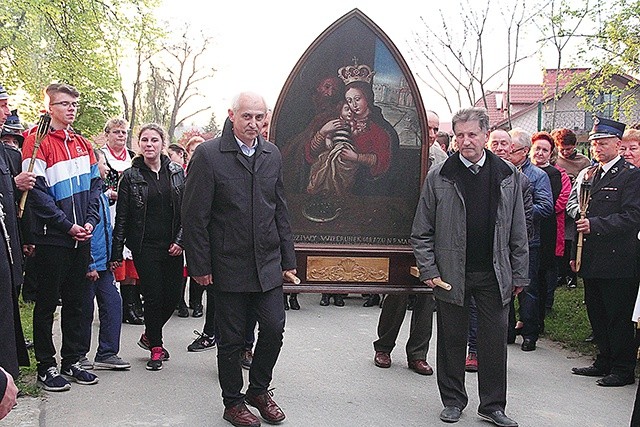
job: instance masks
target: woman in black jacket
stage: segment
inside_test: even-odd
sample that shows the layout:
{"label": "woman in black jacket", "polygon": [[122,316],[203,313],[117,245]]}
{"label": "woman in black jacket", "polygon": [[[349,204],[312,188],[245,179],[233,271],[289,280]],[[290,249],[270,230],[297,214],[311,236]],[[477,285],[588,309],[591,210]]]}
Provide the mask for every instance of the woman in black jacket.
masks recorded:
{"label": "woman in black jacket", "polygon": [[145,331],[138,342],[139,346],[151,352],[151,357],[147,364],[147,370],[162,370],[162,361],[169,359],[169,352],[163,347],[162,328],[171,316],[180,298],[183,268],[182,230],[180,212],[181,203],[184,186],[184,173],[182,167],[172,162],[166,155],[162,154],[166,139],[164,130],[158,125],[153,123],[142,126],[138,135],[140,154],[132,160],[132,167],[124,171],[118,187],[118,195],[111,261],[119,264],[122,260],[122,249],[125,244],[131,249],[145,301]]}

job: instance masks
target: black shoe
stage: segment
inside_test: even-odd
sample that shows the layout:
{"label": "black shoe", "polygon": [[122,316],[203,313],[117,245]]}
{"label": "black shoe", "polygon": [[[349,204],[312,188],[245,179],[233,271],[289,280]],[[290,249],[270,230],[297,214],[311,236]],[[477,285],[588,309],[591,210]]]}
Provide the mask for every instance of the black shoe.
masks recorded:
{"label": "black shoe", "polygon": [[288,303],[287,296],[285,293],[283,296],[284,304],[284,308],[285,310],[289,310],[289,308],[290,308]]}
{"label": "black shoe", "polygon": [[203,316],[203,306],[201,305],[196,305],[193,309],[192,314],[191,316],[195,318],[199,318]]}
{"label": "black shoe", "polygon": [[137,316],[134,310],[134,303],[129,303],[124,307],[123,314],[123,323],[127,323],[137,325],[143,325],[145,320]]}
{"label": "black shoe", "polygon": [[320,305],[323,306],[328,306],[330,303],[330,299],[331,295],[329,294],[322,294],[321,300],[320,301]]}
{"label": "black shoe", "polygon": [[577,280],[571,277],[568,277],[567,280],[567,287],[571,289],[575,289],[577,286]]}
{"label": "black shoe", "polygon": [[593,342],[594,340],[594,336],[592,332],[589,336],[584,339],[584,342],[589,343]]}
{"label": "black shoe", "polygon": [[290,294],[289,299],[289,303],[291,310],[300,310],[300,305],[297,298],[297,294]]}
{"label": "black shoe", "polygon": [[345,305],[343,297],[343,295],[339,294],[335,294],[333,295],[334,301],[334,305],[338,307],[342,307]]}
{"label": "black shoe", "polygon": [[486,420],[491,422],[496,425],[502,427],[518,427],[518,423],[506,416],[502,410],[498,410],[490,413],[486,413],[478,411],[478,416]]}
{"label": "black shoe", "polygon": [[524,351],[532,351],[536,350],[536,341],[533,339],[529,338],[525,338],[521,346],[521,350]]}
{"label": "black shoe", "polygon": [[369,294],[366,300],[363,305],[365,307],[371,307],[376,306],[379,304],[380,300],[380,296],[377,294]]}
{"label": "black shoe", "polygon": [[585,367],[577,368],[572,368],[572,373],[576,375],[595,377],[603,377],[608,376],[609,372],[603,370],[593,365]]}
{"label": "black shoe", "polygon": [[186,318],[189,317],[189,313],[188,309],[186,305],[178,307],[178,314],[177,312],[178,317],[182,318]]}
{"label": "black shoe", "polygon": [[443,422],[450,423],[454,423],[459,421],[461,416],[462,411],[460,408],[453,406],[447,406],[442,410],[440,414],[440,418]]}
{"label": "black shoe", "polygon": [[635,380],[633,374],[627,377],[623,377],[617,374],[612,373],[596,381],[597,385],[605,387],[618,387],[627,385],[634,384]]}

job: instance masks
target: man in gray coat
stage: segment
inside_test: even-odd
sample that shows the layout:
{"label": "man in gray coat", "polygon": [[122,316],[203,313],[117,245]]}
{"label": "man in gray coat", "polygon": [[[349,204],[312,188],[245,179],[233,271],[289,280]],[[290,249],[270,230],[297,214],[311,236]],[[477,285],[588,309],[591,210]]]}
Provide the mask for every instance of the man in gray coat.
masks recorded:
{"label": "man in gray coat", "polygon": [[[223,418],[235,426],[260,426],[260,420],[247,409],[245,402],[257,408],[264,419],[271,424],[284,420],[285,414],[273,400],[268,390],[273,372],[282,344],[285,319],[282,284],[285,274],[295,274],[295,254],[288,212],[284,197],[282,158],[277,147],[260,135],[267,112],[266,102],[259,94],[246,92],[238,95],[229,111],[229,118],[233,125],[233,131],[203,143],[197,147],[189,164],[182,209],[184,239],[189,273],[201,286],[214,286],[215,302],[215,319],[219,329],[218,346],[218,373],[225,409]],[[258,321],[259,331],[252,365],[249,372],[249,384],[246,395],[242,393],[243,379],[240,356],[244,346],[245,326],[251,314]]]}
{"label": "man in gray coat", "polygon": [[[499,426],[519,425],[505,415],[506,399],[506,387],[508,304],[513,293],[518,292],[527,285],[528,257],[527,232],[519,175],[514,167],[484,148],[488,138],[489,118],[485,109],[472,108],[459,111],[452,119],[453,128],[460,150],[444,162],[430,170],[424,184],[414,220],[411,241],[422,281],[433,289],[438,306],[437,329],[437,380],[444,408],[440,415],[443,422],[458,422],[469,400],[464,385],[469,301],[474,297],[478,310],[479,416]],[[435,287],[440,280],[451,284],[451,291]]]}

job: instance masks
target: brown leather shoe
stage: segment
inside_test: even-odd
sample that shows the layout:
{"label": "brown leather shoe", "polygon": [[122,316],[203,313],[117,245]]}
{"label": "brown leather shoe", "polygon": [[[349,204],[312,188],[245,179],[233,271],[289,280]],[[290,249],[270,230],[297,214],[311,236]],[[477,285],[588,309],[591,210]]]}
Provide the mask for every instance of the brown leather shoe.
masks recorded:
{"label": "brown leather shoe", "polygon": [[374,358],[374,364],[379,367],[382,368],[389,368],[391,365],[391,360],[390,353],[385,352],[381,351],[376,351]]}
{"label": "brown leather shoe", "polygon": [[424,360],[419,359],[417,360],[408,361],[408,367],[414,371],[415,372],[422,375],[431,375],[433,374],[433,370],[431,366]]}
{"label": "brown leather shoe", "polygon": [[261,424],[260,420],[247,408],[244,402],[243,402],[235,406],[225,409],[223,416],[224,419],[228,421],[233,425],[237,427],[259,427]]}
{"label": "brown leather shoe", "polygon": [[271,397],[272,393],[269,391],[258,395],[246,394],[245,399],[246,403],[258,409],[263,419],[270,424],[275,424],[283,421],[286,417],[284,413]]}

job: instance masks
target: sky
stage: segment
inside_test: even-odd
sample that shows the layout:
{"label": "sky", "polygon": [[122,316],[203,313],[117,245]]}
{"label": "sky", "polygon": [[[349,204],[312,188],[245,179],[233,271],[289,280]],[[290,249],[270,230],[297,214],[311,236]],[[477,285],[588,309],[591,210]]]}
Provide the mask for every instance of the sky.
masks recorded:
{"label": "sky", "polygon": [[[164,0],[157,16],[162,20],[168,20],[172,31],[183,31],[186,25],[193,35],[200,31],[213,38],[213,44],[207,55],[207,63],[217,70],[213,79],[201,87],[201,93],[205,96],[198,102],[211,105],[220,125],[234,96],[240,91],[249,90],[262,94],[271,108],[275,105],[279,94],[286,80],[296,63],[313,41],[331,24],[354,8],[358,8],[381,28],[391,39],[402,54],[414,73],[421,71],[410,58],[410,42],[414,33],[423,29],[424,25],[420,18],[438,25],[438,11],[429,7],[435,2],[418,2],[414,0],[398,0],[388,1],[324,0],[316,2],[307,2],[284,0],[257,1],[251,0],[215,2],[210,0]],[[543,65],[539,54],[519,64],[515,78],[516,83],[541,83]],[[438,112],[442,120],[447,121],[451,117],[443,100],[432,92],[417,79],[419,88],[426,108]],[[503,44],[490,29],[488,43],[490,55],[500,55]],[[440,3],[445,13],[455,17],[458,1]],[[530,49],[537,36],[527,36],[522,43]],[[197,117],[197,122],[205,125],[210,116],[209,112]],[[451,18],[451,28],[455,29],[455,18]],[[501,84],[499,80],[495,80],[496,87]],[[195,111],[197,106],[195,102],[191,105]]]}

